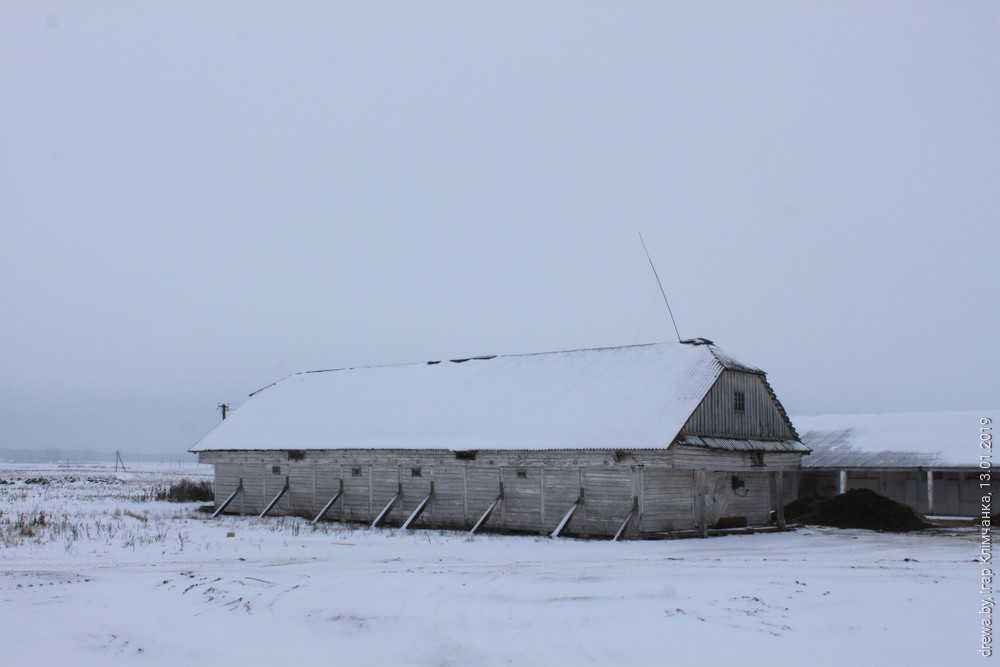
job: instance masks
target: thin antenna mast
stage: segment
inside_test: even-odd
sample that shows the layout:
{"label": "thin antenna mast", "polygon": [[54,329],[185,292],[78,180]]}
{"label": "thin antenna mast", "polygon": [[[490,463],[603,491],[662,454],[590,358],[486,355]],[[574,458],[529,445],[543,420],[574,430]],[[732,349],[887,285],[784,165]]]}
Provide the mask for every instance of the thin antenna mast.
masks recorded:
{"label": "thin antenna mast", "polygon": [[641,233],[639,231],[639,237],[659,288],[666,306],[679,343],[681,339],[678,328],[664,290]]}

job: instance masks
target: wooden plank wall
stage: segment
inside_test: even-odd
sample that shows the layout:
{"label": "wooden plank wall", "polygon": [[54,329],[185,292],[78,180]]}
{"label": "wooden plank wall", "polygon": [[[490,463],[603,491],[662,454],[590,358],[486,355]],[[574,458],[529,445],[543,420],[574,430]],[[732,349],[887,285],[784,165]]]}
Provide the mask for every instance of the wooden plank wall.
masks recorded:
{"label": "wooden plank wall", "polygon": [[242,474],[244,481],[244,490],[241,496],[241,508],[244,513],[258,513],[263,510],[268,499],[265,498],[265,465],[243,464]]}
{"label": "wooden plank wall", "polygon": [[315,494],[315,484],[316,470],[315,466],[303,465],[289,465],[287,472],[289,483],[289,490],[278,504],[287,502],[287,511],[290,513],[304,515],[314,514],[322,504],[317,505],[317,500]]}
{"label": "wooden plank wall", "polygon": [[344,482],[344,497],[340,504],[342,505],[342,512],[339,518],[345,521],[371,521],[374,517],[378,510],[373,510],[371,481],[372,477],[372,469],[370,465],[341,464],[330,468],[339,468]]}
{"label": "wooden plank wall", "polygon": [[[468,530],[499,494],[502,480],[504,499],[484,528],[495,530],[547,533],[554,529],[584,489],[584,501],[564,531],[566,535],[613,536],[637,500],[639,512],[626,536],[696,528],[701,514],[696,483],[698,470],[673,467],[660,451],[647,459],[653,464],[639,463],[640,455],[621,457],[608,452],[595,462],[593,452],[570,455],[548,452],[523,453],[522,460],[510,452],[482,455],[473,460],[459,460],[450,452],[410,452],[398,456],[346,450],[311,453],[291,461],[284,452],[232,452],[230,457],[214,456],[217,503],[225,499],[243,479],[244,491],[226,512],[248,514],[259,513],[289,479],[290,489],[270,512],[275,515],[292,514],[312,518],[343,485],[344,495],[323,517],[328,520],[370,522],[402,488],[401,498],[383,524],[399,527],[435,484],[432,500],[414,526]],[[751,524],[766,524],[770,507],[769,471],[736,467],[732,472],[709,472],[706,484],[724,505],[723,514],[746,515]],[[745,481],[746,495],[734,495],[730,479],[736,473]]]}
{"label": "wooden plank wall", "polygon": [[[544,531],[554,530],[567,512],[578,499],[580,495],[580,489],[585,483],[582,478],[582,469],[575,467],[539,467],[539,493],[544,495],[535,503],[540,503],[539,510],[541,517],[540,528]],[[571,530],[574,524],[570,524],[566,529]],[[581,517],[575,517],[576,521]]]}
{"label": "wooden plank wall", "polygon": [[[744,471],[736,473],[723,473],[725,483],[727,487],[727,501],[724,516],[746,516],[750,525],[762,525],[768,522],[771,506],[770,474],[762,472],[748,472]],[[739,491],[733,490],[730,479],[735,475],[744,483],[743,489]]]}
{"label": "wooden plank wall", "polygon": [[[264,489],[263,499],[265,507],[280,492],[286,483],[290,469],[287,463],[265,466],[263,471]],[[276,515],[290,514],[292,509],[290,502],[290,494],[286,492],[270,512]]]}
{"label": "wooden plank wall", "polygon": [[436,527],[460,529],[469,526],[478,516],[471,519],[466,507],[465,496],[466,491],[465,468],[455,465],[439,465],[431,469],[435,486],[435,492],[430,505],[415,525],[421,527]]}
{"label": "wooden plank wall", "polygon": [[[215,503],[217,507],[237,489],[243,476],[241,463],[227,462],[219,462],[214,465],[214,485]],[[242,500],[243,493],[241,493],[228,508],[231,513],[241,514],[245,513]]]}
{"label": "wooden plank wall", "polygon": [[518,467],[502,467],[501,472],[504,485],[504,500],[501,507],[501,526],[509,530],[544,531],[541,513],[541,496],[540,492],[541,478],[541,466],[536,466],[523,466],[524,477],[518,477]]}
{"label": "wooden plank wall", "polygon": [[[584,468],[584,485],[586,496],[582,511],[582,517],[574,517],[573,522],[581,521],[583,525],[570,523],[570,530],[579,525],[578,530],[584,534],[595,535],[614,535],[624,519],[632,509],[633,495],[638,495],[634,486],[634,480],[638,475],[632,466]],[[634,523],[633,529],[629,534],[635,534]]]}
{"label": "wooden plank wall", "polygon": [[761,455],[764,466],[755,464],[749,451],[727,451],[713,450],[706,448],[681,445],[676,445],[672,449],[673,455],[672,467],[680,469],[735,470],[755,469],[760,470],[798,470],[801,454],[793,452],[765,452]]}
{"label": "wooden plank wall", "polygon": [[654,466],[644,466],[641,471],[640,519],[639,529],[642,532],[656,532],[691,529],[695,527],[696,518],[694,500],[695,496],[694,471]]}

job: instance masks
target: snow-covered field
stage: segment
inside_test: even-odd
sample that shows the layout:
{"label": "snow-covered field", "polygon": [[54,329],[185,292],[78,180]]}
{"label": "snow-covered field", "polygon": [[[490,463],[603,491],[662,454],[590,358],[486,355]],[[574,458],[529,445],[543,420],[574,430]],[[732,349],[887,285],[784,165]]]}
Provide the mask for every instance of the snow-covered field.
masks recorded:
{"label": "snow-covered field", "polygon": [[180,478],[207,478],[210,468],[163,466],[115,474],[111,469],[4,465],[1,475],[0,507],[0,665],[204,664],[245,665],[589,665],[962,665],[980,661],[979,536],[970,529],[941,529],[924,534],[902,535],[810,528],[791,533],[622,543],[423,531],[371,530],[332,523],[314,528],[301,519],[229,517],[213,520],[190,505],[151,500],[154,488]]}

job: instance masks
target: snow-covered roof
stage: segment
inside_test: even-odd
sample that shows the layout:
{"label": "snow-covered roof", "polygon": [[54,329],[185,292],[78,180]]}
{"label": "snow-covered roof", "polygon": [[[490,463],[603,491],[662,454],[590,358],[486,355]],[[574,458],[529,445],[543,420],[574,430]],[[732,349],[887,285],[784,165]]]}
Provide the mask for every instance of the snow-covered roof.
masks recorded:
{"label": "snow-covered roof", "polygon": [[200,441],[190,451],[281,449],[419,449],[476,450],[616,448],[667,448],[724,369],[761,372],[734,361],[705,340],[689,343],[659,343],[620,347],[309,372],[292,375],[259,391]]}
{"label": "snow-covered roof", "polygon": [[814,451],[803,459],[803,467],[835,467],[839,468],[874,467],[977,467],[984,451],[979,448],[980,418],[997,416],[999,410],[974,412],[948,412],[805,416],[794,417],[793,421],[803,443]]}

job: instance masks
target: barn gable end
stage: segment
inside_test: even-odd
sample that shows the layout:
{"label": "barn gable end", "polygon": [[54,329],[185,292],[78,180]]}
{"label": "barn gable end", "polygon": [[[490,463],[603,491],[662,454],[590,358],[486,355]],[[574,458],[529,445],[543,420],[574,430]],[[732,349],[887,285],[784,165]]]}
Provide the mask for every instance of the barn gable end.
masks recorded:
{"label": "barn gable end", "polygon": [[742,371],[724,370],[681,430],[681,435],[694,435],[757,440],[798,440],[797,436],[784,410],[762,374]]}

